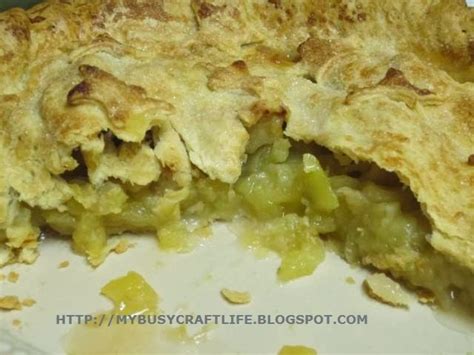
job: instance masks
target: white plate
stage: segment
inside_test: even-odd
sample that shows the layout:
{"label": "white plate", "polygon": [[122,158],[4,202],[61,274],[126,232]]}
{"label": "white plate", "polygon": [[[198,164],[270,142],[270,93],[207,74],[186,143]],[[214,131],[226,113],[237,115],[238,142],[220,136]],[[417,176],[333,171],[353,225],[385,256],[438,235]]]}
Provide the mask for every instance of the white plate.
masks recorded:
{"label": "white plate", "polygon": [[[24,298],[30,297],[37,300],[37,305],[18,311],[3,312],[1,322],[0,354],[64,353],[65,337],[72,327],[56,324],[56,316],[63,314],[90,314],[111,309],[111,303],[99,294],[100,288],[112,279],[133,271],[139,272],[160,295],[160,307],[166,314],[288,314],[367,315],[368,324],[354,325],[219,325],[206,332],[206,339],[192,346],[173,343],[169,351],[179,353],[229,353],[276,354],[284,344],[298,344],[316,348],[320,354],[351,353],[463,353],[474,351],[474,339],[472,330],[448,327],[427,307],[413,301],[409,310],[396,309],[376,302],[366,296],[360,287],[367,271],[352,268],[330,252],[313,275],[282,285],[275,280],[279,258],[272,256],[260,260],[250,251],[243,248],[224,225],[219,224],[214,227],[214,235],[190,254],[170,254],[159,250],[155,238],[147,236],[128,238],[136,241],[136,246],[121,255],[112,255],[95,271],[79,256],[72,254],[69,244],[65,241],[47,240],[41,245],[41,255],[34,265],[12,265],[1,270],[4,274],[12,270],[20,273],[18,283],[1,282],[1,294],[12,294]],[[223,301],[218,292],[224,287],[239,290],[248,290],[252,295],[252,303],[248,305],[232,306]],[[70,260],[70,267],[60,270],[57,265],[64,260]],[[13,319],[19,319],[22,323],[20,328],[12,326]],[[350,275],[356,280],[356,284],[348,284],[345,280]],[[190,334],[200,331],[198,326],[189,326]],[[152,352],[159,351],[149,344]]]}

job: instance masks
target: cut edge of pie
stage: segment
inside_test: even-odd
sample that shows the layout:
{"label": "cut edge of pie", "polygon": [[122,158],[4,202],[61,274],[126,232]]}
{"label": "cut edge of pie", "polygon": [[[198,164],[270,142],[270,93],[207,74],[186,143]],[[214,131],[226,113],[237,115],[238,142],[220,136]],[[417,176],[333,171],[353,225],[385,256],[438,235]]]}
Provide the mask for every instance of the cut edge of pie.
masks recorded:
{"label": "cut edge of pie", "polygon": [[35,261],[40,232],[48,228],[72,237],[75,250],[86,255],[94,266],[101,263],[112,247],[107,242],[108,235],[126,232],[157,232],[161,247],[189,251],[194,237],[207,233],[210,220],[241,220],[236,227],[248,244],[274,250],[283,258],[278,277],[283,281],[311,273],[324,258],[323,239],[349,261],[375,267],[415,286],[430,289],[445,306],[458,298],[472,313],[474,305],[474,20],[474,13],[461,1],[421,1],[272,1],[240,2],[192,0],[188,2],[131,0],[115,1],[48,1],[29,10],[12,9],[0,15],[0,264]]}

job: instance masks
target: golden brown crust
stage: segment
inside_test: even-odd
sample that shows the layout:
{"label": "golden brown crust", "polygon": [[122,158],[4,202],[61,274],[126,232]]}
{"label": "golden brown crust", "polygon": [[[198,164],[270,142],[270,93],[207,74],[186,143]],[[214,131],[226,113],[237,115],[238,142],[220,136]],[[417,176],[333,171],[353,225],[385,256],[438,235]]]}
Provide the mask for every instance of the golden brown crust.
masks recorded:
{"label": "golden brown crust", "polygon": [[[15,259],[32,262],[36,229],[31,227],[19,232],[16,223],[30,223],[29,207],[63,210],[74,192],[62,174],[77,168],[80,163],[72,154],[80,151],[89,169],[89,178],[93,184],[100,184],[112,177],[131,184],[145,185],[158,179],[164,168],[169,169],[178,185],[184,186],[190,183],[192,164],[214,179],[232,183],[238,178],[248,139],[247,128],[263,117],[277,115],[287,118],[286,134],[292,138],[313,141],[358,160],[369,160],[398,175],[414,192],[433,225],[432,246],[474,271],[474,173],[471,162],[474,151],[474,100],[473,11],[466,8],[462,0],[444,1],[391,1],[367,0],[271,1],[239,2],[220,0],[149,1],[145,0],[69,1],[49,0],[27,11],[15,9],[0,14],[0,210],[0,240],[7,240],[0,249],[0,263]],[[156,144],[153,148],[146,144],[146,135],[151,130]],[[114,138],[124,143],[115,147]]]}

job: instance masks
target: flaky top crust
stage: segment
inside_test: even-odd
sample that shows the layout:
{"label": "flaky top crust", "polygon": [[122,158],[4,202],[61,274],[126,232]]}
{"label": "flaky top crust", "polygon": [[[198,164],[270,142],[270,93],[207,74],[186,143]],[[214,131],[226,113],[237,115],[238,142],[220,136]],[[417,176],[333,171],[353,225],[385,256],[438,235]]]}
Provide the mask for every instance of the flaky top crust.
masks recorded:
{"label": "flaky top crust", "polygon": [[[280,0],[237,1],[209,0],[121,0],[49,0],[29,10],[12,9],[0,15],[0,230],[12,224],[20,202],[33,207],[62,210],[74,192],[61,175],[79,165],[73,154],[79,147],[88,166],[90,181],[97,186],[111,177],[142,186],[157,181],[166,167],[179,186],[190,184],[193,165],[212,178],[231,183],[238,179],[248,139],[247,129],[262,118],[274,115],[283,116],[287,122],[285,134],[294,139],[315,142],[357,160],[373,161],[383,169],[395,172],[414,193],[433,226],[433,233],[428,238],[433,247],[474,271],[474,10],[469,10],[462,0],[357,0],[284,1]],[[126,143],[119,150],[103,139],[107,133]],[[32,239],[12,240],[6,239],[9,248],[25,247]],[[149,133],[158,141],[154,148],[144,143]]]}

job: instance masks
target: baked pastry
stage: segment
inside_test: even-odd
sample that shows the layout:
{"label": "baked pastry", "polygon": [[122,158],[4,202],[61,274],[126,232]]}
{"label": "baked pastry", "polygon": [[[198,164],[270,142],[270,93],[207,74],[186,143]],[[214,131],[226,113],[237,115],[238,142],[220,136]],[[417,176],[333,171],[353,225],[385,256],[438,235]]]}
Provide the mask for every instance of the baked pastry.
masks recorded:
{"label": "baked pastry", "polygon": [[162,247],[186,251],[198,233],[204,233],[211,220],[240,218],[240,231],[249,242],[277,251],[283,259],[279,274],[282,281],[309,274],[324,257],[323,239],[350,262],[373,266],[416,287],[432,291],[442,305],[450,306],[454,298],[472,312],[474,307],[474,13],[460,0],[442,1],[321,0],[317,1],[131,0],[49,0],[28,10],[13,9],[0,14],[0,249],[0,264],[35,261],[41,230],[72,236],[73,247],[97,266],[109,252],[108,236],[126,231],[156,233]]}

